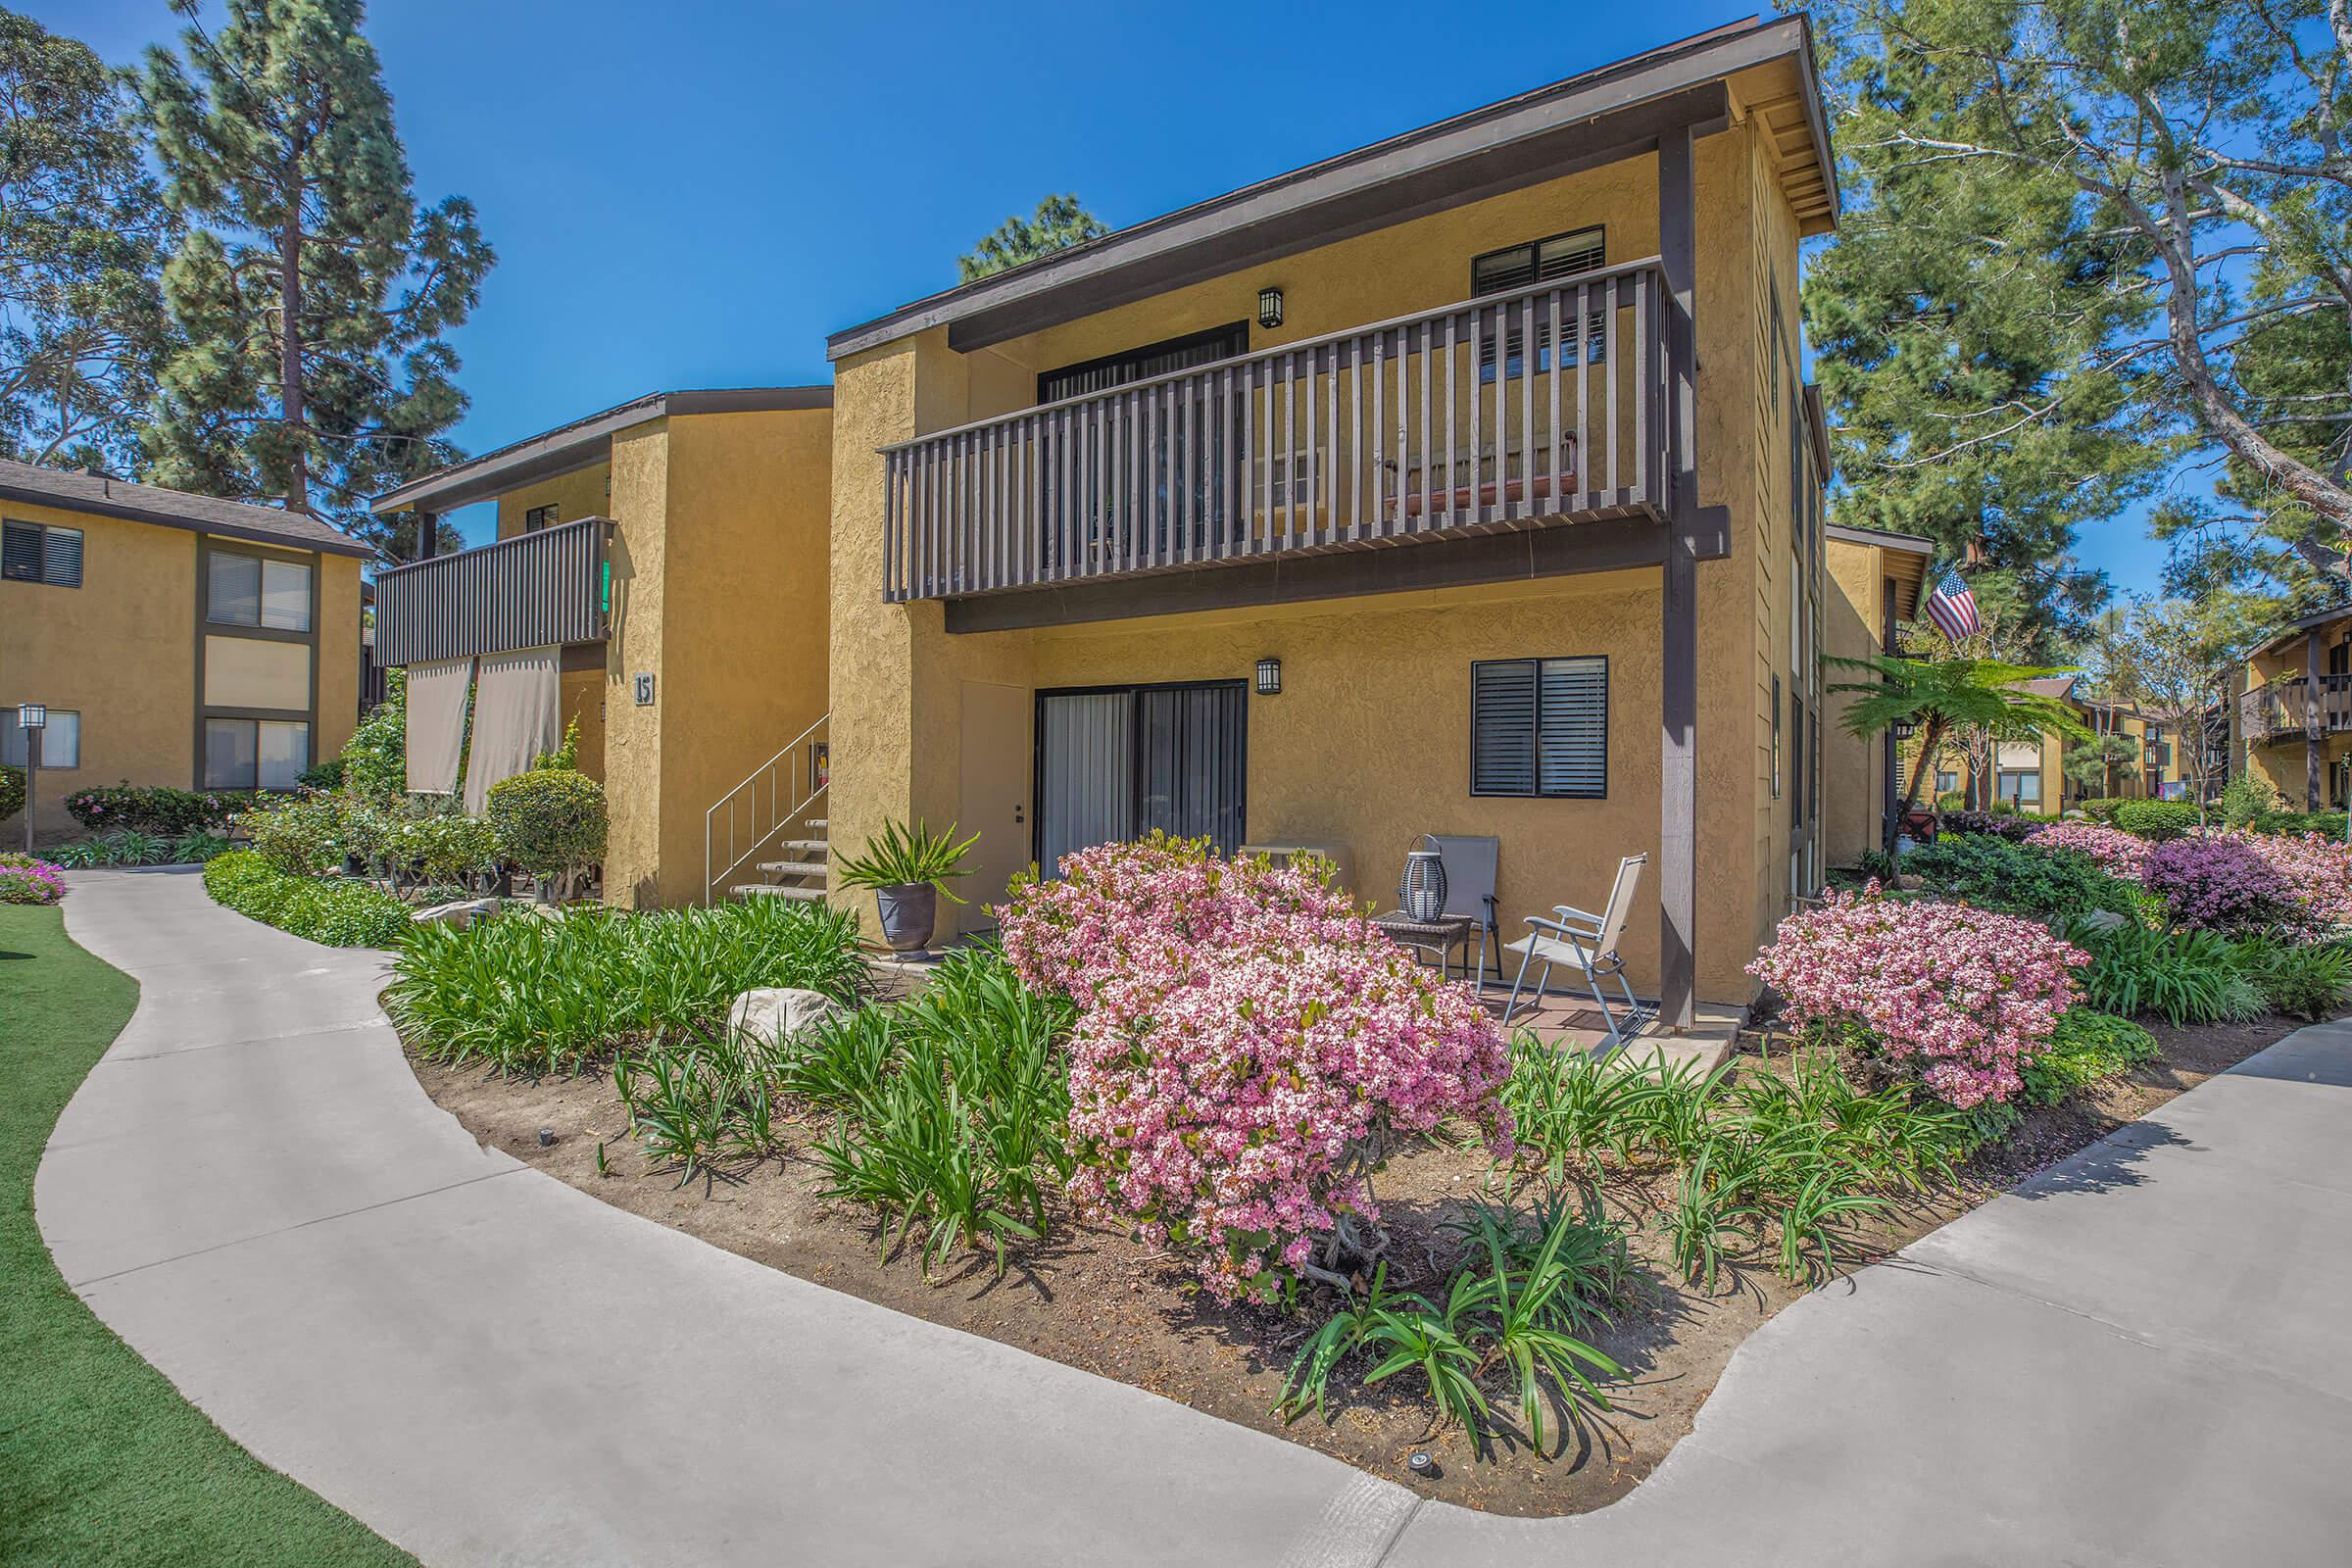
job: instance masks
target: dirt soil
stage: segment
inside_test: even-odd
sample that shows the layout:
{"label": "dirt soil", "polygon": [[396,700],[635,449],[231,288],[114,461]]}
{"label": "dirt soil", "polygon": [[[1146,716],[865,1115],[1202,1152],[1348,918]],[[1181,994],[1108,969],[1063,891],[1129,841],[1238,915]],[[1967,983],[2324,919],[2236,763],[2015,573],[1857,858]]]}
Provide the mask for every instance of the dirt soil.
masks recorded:
{"label": "dirt soil", "polygon": [[[823,1170],[802,1152],[823,1127],[792,1125],[783,1155],[710,1181],[650,1170],[631,1140],[610,1075],[523,1081],[414,1061],[423,1089],[479,1140],[612,1204],[813,1282],[1158,1394],[1204,1412],[1309,1446],[1431,1496],[1496,1513],[1542,1516],[1592,1511],[1625,1494],[1684,1437],[1740,1343],[1803,1293],[1758,1259],[1732,1270],[1710,1296],[1686,1283],[1665,1259],[1664,1238],[1642,1226],[1672,1191],[1672,1175],[1609,1171],[1601,1192],[1611,1212],[1628,1221],[1641,1276],[1593,1343],[1627,1370],[1602,1386],[1611,1403],[1578,1433],[1551,1433],[1545,1454],[1505,1443],[1481,1459],[1460,1430],[1432,1433],[1430,1405],[1405,1392],[1406,1376],[1374,1388],[1335,1375],[1330,1425],[1311,1413],[1289,1426],[1270,1413],[1308,1322],[1258,1308],[1220,1308],[1187,1288],[1187,1270],[1120,1234],[1058,1216],[1047,1243],[1014,1255],[1002,1278],[979,1256],[926,1280],[914,1250],[888,1255],[871,1211],[822,1200]],[[2285,1035],[2296,1022],[2276,1016],[2251,1025],[2155,1029],[2167,1058],[2103,1087],[2087,1102],[2030,1112],[2015,1137],[1963,1187],[1915,1205],[1896,1222],[1858,1229],[1841,1269],[1883,1256]],[[1392,1235],[1391,1286],[1436,1288],[1453,1249],[1440,1222],[1494,1177],[1482,1148],[1421,1144],[1393,1158],[1375,1183]],[[1404,1464],[1415,1447],[1431,1450],[1443,1472],[1435,1481],[1415,1481]]]}

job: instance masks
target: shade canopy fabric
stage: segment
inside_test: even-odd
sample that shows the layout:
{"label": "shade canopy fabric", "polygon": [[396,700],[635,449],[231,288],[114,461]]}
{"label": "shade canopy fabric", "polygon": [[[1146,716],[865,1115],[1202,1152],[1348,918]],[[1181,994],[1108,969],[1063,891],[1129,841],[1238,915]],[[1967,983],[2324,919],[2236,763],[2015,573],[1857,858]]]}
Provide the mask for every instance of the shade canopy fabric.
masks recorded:
{"label": "shade canopy fabric", "polygon": [[473,728],[466,775],[465,805],[469,814],[481,814],[491,787],[529,769],[539,758],[556,750],[560,743],[560,648],[551,646],[482,657],[475,695]]}
{"label": "shade canopy fabric", "polygon": [[406,688],[406,789],[412,793],[451,795],[456,789],[465,739],[467,695],[472,683],[473,660],[463,659],[416,663],[409,667]]}

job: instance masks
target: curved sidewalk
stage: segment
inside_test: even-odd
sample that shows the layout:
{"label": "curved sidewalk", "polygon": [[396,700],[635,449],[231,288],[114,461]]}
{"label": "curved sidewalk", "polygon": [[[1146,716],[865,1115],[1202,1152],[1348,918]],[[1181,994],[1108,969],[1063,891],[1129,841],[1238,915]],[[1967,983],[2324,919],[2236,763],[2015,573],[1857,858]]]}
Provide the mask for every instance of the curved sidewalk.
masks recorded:
{"label": "curved sidewalk", "polygon": [[1738,1353],[1692,1434],[1628,1500],[1584,1519],[1517,1522],[1432,1503],[1312,1452],[1116,1384],[822,1289],[622,1212],[479,1147],[419,1091],[375,1004],[383,956],[317,948],[213,906],[189,872],[76,872],[66,914],[74,939],[142,981],[139,1012],[65,1111],[37,1176],[37,1215],[61,1269],[91,1307],[244,1446],[431,1563],[1250,1564],[1333,1568],[1601,1561],[1604,1553],[1667,1562],[2339,1563],[2352,1513],[2338,1477],[2352,1435],[2352,1026],[2309,1028],[2029,1185],[1775,1318]]}

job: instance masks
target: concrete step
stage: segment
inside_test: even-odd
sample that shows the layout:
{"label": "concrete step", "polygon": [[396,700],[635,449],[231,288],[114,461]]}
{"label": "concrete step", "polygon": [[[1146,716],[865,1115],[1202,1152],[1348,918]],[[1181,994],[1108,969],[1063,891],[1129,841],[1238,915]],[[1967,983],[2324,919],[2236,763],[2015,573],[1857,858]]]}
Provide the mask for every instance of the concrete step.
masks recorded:
{"label": "concrete step", "polygon": [[730,891],[733,896],[740,897],[748,896],[777,898],[805,902],[820,902],[826,898],[826,890],[820,887],[812,887],[755,883],[734,885]]}
{"label": "concrete step", "polygon": [[805,825],[812,829],[823,831],[828,830],[829,826],[827,819],[817,818],[807,820]]}
{"label": "concrete step", "polygon": [[822,876],[827,872],[827,865],[821,860],[776,860],[756,863],[756,868],[761,871],[786,875]]}
{"label": "concrete step", "polygon": [[829,843],[824,839],[777,840],[777,848],[789,851],[801,852],[813,857],[826,855],[829,851]]}

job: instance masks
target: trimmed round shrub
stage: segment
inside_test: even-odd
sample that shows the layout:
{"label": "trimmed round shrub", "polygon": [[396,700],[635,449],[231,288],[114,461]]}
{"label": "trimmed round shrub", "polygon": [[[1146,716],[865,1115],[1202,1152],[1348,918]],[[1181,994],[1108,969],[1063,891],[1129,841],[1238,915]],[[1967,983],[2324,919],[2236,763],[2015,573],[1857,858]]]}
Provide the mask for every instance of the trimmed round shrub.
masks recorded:
{"label": "trimmed round shrub", "polygon": [[25,773],[22,767],[0,766],[0,820],[5,820],[15,815],[24,808],[26,793]]}
{"label": "trimmed round shrub", "polygon": [[2287,881],[2242,840],[2217,835],[2175,838],[2153,846],[2142,876],[2146,887],[2164,901],[2175,924],[2225,932],[2257,930],[2289,920],[2296,913]]}
{"label": "trimmed round shrub", "polygon": [[516,864],[540,877],[578,871],[603,859],[610,826],[604,788],[582,772],[554,768],[526,771],[494,785],[488,793],[486,816],[499,850]]}
{"label": "trimmed round shrub", "polygon": [[2113,816],[2113,825],[2151,841],[2161,842],[2176,839],[2197,827],[2199,822],[2197,807],[2185,801],[2127,800],[2118,804]]}
{"label": "trimmed round shrub", "polygon": [[59,866],[25,854],[9,852],[0,854],[0,904],[19,905],[53,905],[61,901],[65,893],[62,870]]}

